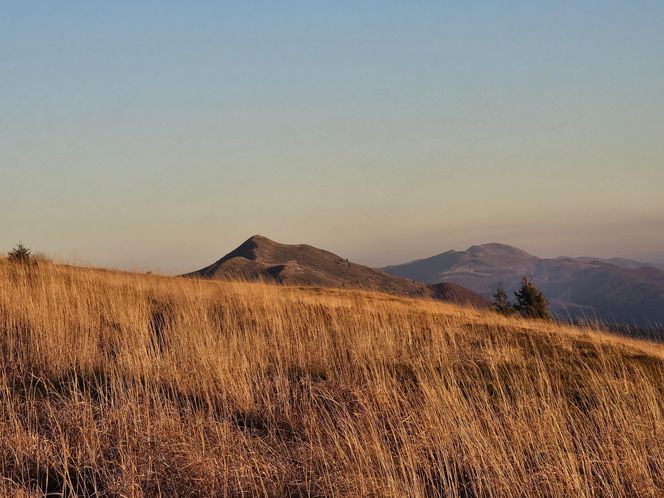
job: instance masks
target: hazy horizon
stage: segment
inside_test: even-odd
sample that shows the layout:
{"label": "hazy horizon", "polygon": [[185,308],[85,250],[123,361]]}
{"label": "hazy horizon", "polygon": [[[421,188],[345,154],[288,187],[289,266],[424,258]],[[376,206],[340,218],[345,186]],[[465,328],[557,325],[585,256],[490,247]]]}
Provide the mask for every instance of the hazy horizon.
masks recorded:
{"label": "hazy horizon", "polygon": [[337,2],[320,6],[307,2],[232,4],[199,1],[196,6],[124,1],[102,4],[74,1],[65,4],[9,2],[0,21],[0,248],[10,249],[18,241],[61,258],[99,265],[176,273],[194,270],[217,259],[256,232],[283,243],[309,243],[371,266],[394,264],[487,242],[509,243],[541,257],[569,256],[626,257],[646,262],[664,263],[664,98],[664,5],[660,2],[588,2],[573,4],[488,1],[480,7],[429,2]]}
{"label": "hazy horizon", "polygon": [[[181,274],[196,270],[217,260],[233,250],[252,235],[263,235],[277,242],[287,244],[306,244],[334,252],[355,262],[377,268],[405,263],[434,256],[450,250],[464,251],[474,245],[497,243],[510,245],[541,258],[575,257],[623,258],[636,260],[645,264],[652,264],[660,268],[664,267],[664,252],[658,252],[636,256],[598,250],[587,252],[582,250],[575,252],[563,251],[542,251],[532,250],[528,244],[509,243],[504,240],[487,240],[476,242],[461,243],[438,247],[433,244],[426,245],[429,250],[410,247],[410,251],[404,243],[399,244],[395,242],[391,249],[404,247],[402,259],[386,258],[376,258],[371,252],[371,247],[363,248],[368,252],[363,256],[361,251],[355,251],[356,257],[350,253],[304,239],[290,240],[283,240],[263,234],[251,234],[225,247],[206,247],[203,255],[197,255],[195,259],[183,255],[174,266],[160,265],[154,261],[142,262],[131,257],[130,252],[121,255],[119,260],[102,260],[88,257],[73,250],[69,254],[44,251],[39,247],[35,247],[25,244],[36,252],[43,252],[57,261],[78,265],[103,266],[134,271],[152,271],[165,274]],[[147,260],[150,255],[142,255]]]}

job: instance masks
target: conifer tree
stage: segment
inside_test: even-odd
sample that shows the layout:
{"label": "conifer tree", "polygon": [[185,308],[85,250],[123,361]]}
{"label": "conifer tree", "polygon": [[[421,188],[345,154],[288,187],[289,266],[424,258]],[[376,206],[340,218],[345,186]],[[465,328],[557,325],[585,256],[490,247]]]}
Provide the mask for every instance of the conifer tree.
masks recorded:
{"label": "conifer tree", "polygon": [[8,258],[13,261],[24,263],[30,261],[32,256],[30,249],[21,242],[19,241],[17,245],[8,253]]}
{"label": "conifer tree", "polygon": [[502,314],[507,315],[511,315],[514,311],[514,306],[510,303],[506,292],[502,285],[499,285],[493,295],[491,303],[495,311]]}
{"label": "conifer tree", "polygon": [[520,289],[515,292],[516,302],[514,306],[514,310],[526,318],[546,319],[551,319],[548,300],[540,289],[537,288],[527,277],[523,277]]}

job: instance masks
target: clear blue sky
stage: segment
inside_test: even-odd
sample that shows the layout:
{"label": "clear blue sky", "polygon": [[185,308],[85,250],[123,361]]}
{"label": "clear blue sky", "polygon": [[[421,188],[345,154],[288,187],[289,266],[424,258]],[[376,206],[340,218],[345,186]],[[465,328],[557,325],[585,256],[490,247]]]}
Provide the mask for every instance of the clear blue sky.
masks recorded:
{"label": "clear blue sky", "polygon": [[19,239],[38,249],[81,262],[171,272],[191,270],[213,261],[256,232],[284,242],[308,242],[366,264],[384,265],[488,241],[508,242],[540,255],[664,256],[664,1],[521,2],[347,1],[315,2],[0,1],[0,250],[7,250]]}

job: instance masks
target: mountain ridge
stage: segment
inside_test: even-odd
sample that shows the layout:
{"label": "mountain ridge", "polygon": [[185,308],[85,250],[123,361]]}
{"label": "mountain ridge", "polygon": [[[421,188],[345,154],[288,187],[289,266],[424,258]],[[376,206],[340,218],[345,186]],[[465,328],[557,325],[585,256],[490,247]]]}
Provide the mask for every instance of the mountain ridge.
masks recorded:
{"label": "mountain ridge", "polygon": [[263,280],[282,284],[364,289],[415,297],[428,297],[458,304],[471,305],[480,308],[486,308],[490,305],[487,300],[478,294],[455,283],[437,282],[433,285],[389,274],[381,270],[351,262],[329,251],[306,244],[281,244],[261,235],[253,235],[233,250],[212,264],[182,276],[192,278],[256,280]]}
{"label": "mountain ridge", "polygon": [[429,283],[444,281],[459,284],[488,298],[498,285],[502,285],[510,292],[515,290],[523,276],[531,277],[550,299],[553,311],[559,316],[574,319],[589,318],[602,320],[612,324],[616,323],[648,327],[664,323],[664,272],[654,266],[623,258],[568,257],[540,258],[515,247],[504,244],[492,243],[472,246],[464,251],[446,251],[427,258],[423,258],[399,265],[392,265],[382,268],[388,273]]}

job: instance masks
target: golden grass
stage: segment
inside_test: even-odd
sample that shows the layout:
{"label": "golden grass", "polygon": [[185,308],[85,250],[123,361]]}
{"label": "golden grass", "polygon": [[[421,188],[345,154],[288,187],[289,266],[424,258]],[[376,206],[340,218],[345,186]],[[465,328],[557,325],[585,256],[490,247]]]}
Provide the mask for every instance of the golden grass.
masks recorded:
{"label": "golden grass", "polygon": [[263,284],[207,282],[50,265],[25,266],[0,262],[0,496],[73,495],[142,496],[664,496],[664,351],[661,346],[548,323],[516,320],[426,300],[411,300],[364,292],[278,287]]}

